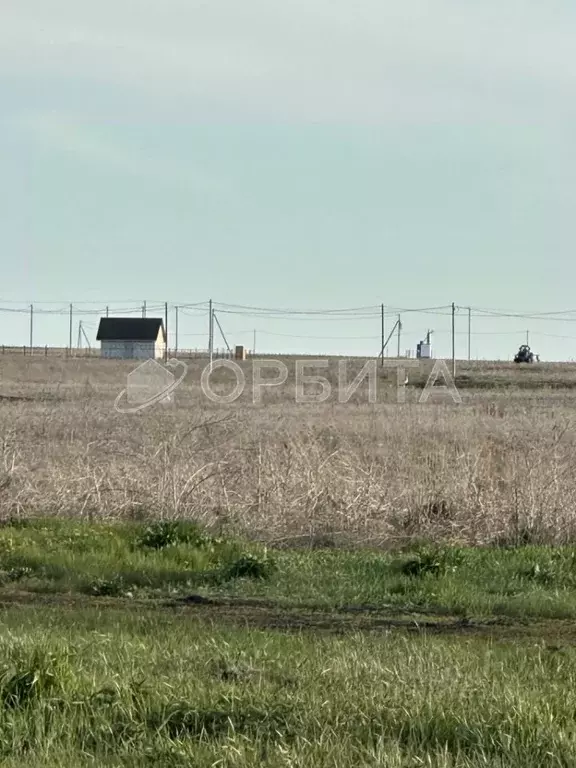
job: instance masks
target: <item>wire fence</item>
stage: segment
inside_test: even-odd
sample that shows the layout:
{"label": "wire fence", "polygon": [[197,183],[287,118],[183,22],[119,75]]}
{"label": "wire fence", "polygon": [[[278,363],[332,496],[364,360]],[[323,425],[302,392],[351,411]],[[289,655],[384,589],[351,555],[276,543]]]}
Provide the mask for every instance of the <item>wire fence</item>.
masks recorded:
{"label": "wire fence", "polygon": [[[45,345],[41,347],[17,346],[1,345],[0,350],[0,355],[14,355],[34,357],[92,358],[116,360],[119,357],[103,357],[100,348],[62,347]],[[171,358],[176,357],[180,359],[209,359],[211,350],[196,348],[194,349],[169,349],[166,354]],[[212,359],[230,359],[234,357],[234,351],[223,348],[212,350]],[[247,355],[252,357],[252,352],[248,350]]]}
{"label": "wire fence", "polygon": [[[41,347],[15,346],[1,345],[0,350],[0,356],[20,356],[40,358],[46,357],[55,358],[87,358],[117,361],[119,357],[103,355],[100,348],[62,347],[45,345]],[[210,350],[201,348],[189,349],[167,349],[167,358],[183,360],[210,360]],[[318,357],[312,353],[300,353],[296,355],[287,354],[281,351],[256,352],[248,349],[244,351],[246,359],[255,358],[298,357]],[[238,359],[235,350],[223,348],[215,348],[212,352],[212,359]],[[403,359],[413,357],[413,350],[407,350],[399,356]]]}

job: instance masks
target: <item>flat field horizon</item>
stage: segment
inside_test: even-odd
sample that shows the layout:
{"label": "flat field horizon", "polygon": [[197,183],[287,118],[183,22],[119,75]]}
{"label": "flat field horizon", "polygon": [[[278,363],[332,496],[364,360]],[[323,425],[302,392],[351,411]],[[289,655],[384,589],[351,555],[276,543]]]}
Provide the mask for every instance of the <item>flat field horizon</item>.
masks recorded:
{"label": "flat field horizon", "polygon": [[[240,362],[246,387],[232,402],[224,401],[238,383],[232,371],[216,367],[211,378],[212,400],[201,387],[206,360],[191,361],[171,400],[126,413],[117,407],[139,362],[0,354],[0,762],[7,766],[207,766],[288,768],[370,766],[456,768],[568,768],[575,764],[576,616],[576,364],[456,363],[457,403],[440,379],[422,402],[433,361],[406,368],[399,379],[395,369],[376,367],[376,391],[365,377],[351,394],[347,390],[368,359],[348,359],[343,380],[338,358],[304,375],[327,377],[330,396],[319,402],[323,384],[298,386],[295,358],[284,358],[286,381],[254,390],[254,360]],[[258,376],[278,375],[270,366]]]}

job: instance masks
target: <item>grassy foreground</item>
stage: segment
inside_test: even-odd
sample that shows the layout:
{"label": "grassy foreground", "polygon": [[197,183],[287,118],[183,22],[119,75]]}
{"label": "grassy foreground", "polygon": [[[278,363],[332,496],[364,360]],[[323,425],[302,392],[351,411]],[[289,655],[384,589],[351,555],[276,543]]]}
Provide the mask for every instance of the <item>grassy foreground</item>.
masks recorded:
{"label": "grassy foreground", "polygon": [[268,552],[255,544],[211,537],[192,525],[109,525],[43,520],[0,527],[0,764],[7,766],[356,766],[534,766],[573,766],[576,761],[576,645],[571,620],[576,614],[576,549],[533,547],[477,549],[424,548],[392,553],[329,550]]}
{"label": "grassy foreground", "polygon": [[575,757],[576,657],[572,650],[559,654],[540,647],[491,644],[480,640],[354,634],[343,637],[311,635],[292,636],[274,632],[219,628],[188,616],[125,612],[118,609],[59,610],[21,607],[3,612],[0,645],[3,663],[0,755],[5,766],[261,766],[496,766],[571,766]]}

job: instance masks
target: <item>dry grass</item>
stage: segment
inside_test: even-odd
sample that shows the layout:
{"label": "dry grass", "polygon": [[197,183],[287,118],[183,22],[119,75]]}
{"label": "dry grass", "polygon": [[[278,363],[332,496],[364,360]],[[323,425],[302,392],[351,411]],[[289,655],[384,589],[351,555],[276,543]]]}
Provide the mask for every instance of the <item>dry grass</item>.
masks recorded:
{"label": "dry grass", "polygon": [[[324,403],[295,404],[293,361],[287,363],[291,371],[286,385],[268,389],[262,405],[254,405],[248,393],[232,405],[215,405],[200,390],[201,362],[192,364],[172,406],[159,405],[136,414],[121,414],[113,409],[114,398],[124,387],[132,362],[4,356],[0,359],[0,515],[67,515],[103,518],[185,517],[268,540],[328,538],[359,543],[392,544],[416,537],[471,543],[533,541],[562,542],[576,539],[573,412],[576,401],[576,366],[555,364],[519,368],[511,364],[461,364],[457,381],[464,401],[459,407],[440,395],[421,405],[416,402],[427,373],[409,372],[411,383],[405,405],[396,405],[392,371],[380,379],[378,403],[368,403],[362,390],[344,405],[334,397]],[[230,391],[227,372],[220,370],[214,375],[223,390]],[[351,379],[363,361],[350,364]],[[328,377],[336,381],[335,361]],[[251,362],[244,364],[249,380]]]}

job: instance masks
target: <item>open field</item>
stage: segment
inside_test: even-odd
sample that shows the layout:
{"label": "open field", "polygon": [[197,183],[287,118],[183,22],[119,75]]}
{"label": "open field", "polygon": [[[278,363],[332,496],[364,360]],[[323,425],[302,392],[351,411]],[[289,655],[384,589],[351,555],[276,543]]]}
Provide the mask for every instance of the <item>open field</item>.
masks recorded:
{"label": "open field", "polygon": [[[501,541],[566,542],[575,538],[576,477],[573,470],[576,365],[541,365],[519,369],[513,364],[459,364],[457,384],[464,402],[457,406],[445,395],[432,395],[426,405],[416,402],[428,374],[410,370],[405,404],[396,403],[395,371],[380,372],[377,402],[370,403],[362,386],[346,403],[339,403],[336,393],[324,403],[295,404],[293,362],[286,361],[291,375],[282,387],[266,387],[260,404],[254,404],[248,386],[239,400],[226,406],[211,402],[200,389],[201,362],[192,364],[182,385],[176,390],[174,407],[158,405],[135,414],[120,414],[113,408],[114,400],[126,385],[126,374],[135,367],[131,362],[7,357],[0,358],[0,515],[58,514],[94,518],[141,519],[151,515],[192,518],[225,531],[242,532],[271,541],[320,539],[389,545],[417,537],[473,543]],[[215,387],[230,393],[234,383],[230,372],[220,369],[214,373]],[[347,380],[352,382],[363,361],[351,361]],[[328,375],[335,382],[337,374],[334,361]],[[244,364],[249,385],[250,362]]]}
{"label": "open field", "polygon": [[[403,767],[572,766],[576,763],[576,624],[575,433],[576,365],[459,364],[456,383],[464,402],[456,406],[442,393],[418,403],[429,370],[410,371],[405,404],[396,403],[395,371],[379,372],[377,401],[369,403],[364,385],[346,402],[296,403],[292,360],[286,385],[266,388],[261,404],[253,402],[251,390],[229,405],[214,404],[200,391],[200,362],[192,364],[172,406],[159,405],[134,414],[119,414],[112,406],[134,364],[126,362],[4,356],[0,361],[0,656],[0,764],[8,766],[378,766]],[[213,376],[223,394],[233,387],[229,372],[218,370]],[[350,361],[349,382],[364,361]],[[335,361],[324,375],[337,382]]]}

